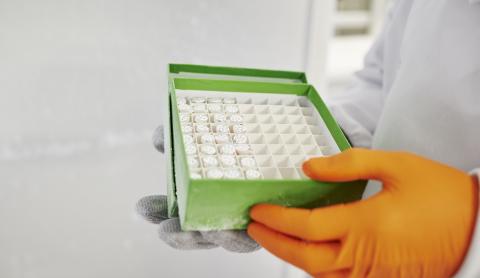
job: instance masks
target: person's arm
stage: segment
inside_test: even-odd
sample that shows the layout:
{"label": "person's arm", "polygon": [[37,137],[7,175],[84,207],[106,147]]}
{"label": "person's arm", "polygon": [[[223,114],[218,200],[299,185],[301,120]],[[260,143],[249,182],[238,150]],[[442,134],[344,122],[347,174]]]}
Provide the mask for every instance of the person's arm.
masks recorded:
{"label": "person's arm", "polygon": [[394,6],[390,9],[381,33],[377,38],[364,59],[364,64],[363,68],[355,74],[355,78],[352,85],[347,91],[332,95],[328,95],[325,100],[335,118],[344,132],[355,147],[362,147],[369,148],[371,144],[372,138],[379,118],[383,108],[383,95],[385,84],[385,71],[389,69],[387,63],[392,63],[392,52],[387,58],[385,51],[388,41],[399,41],[403,33],[403,29],[402,22],[394,22],[393,18],[398,17],[408,9],[401,1],[397,1]]}
{"label": "person's arm", "polygon": [[[386,64],[387,60],[393,58],[385,54],[387,40],[391,40],[392,37],[396,37],[397,42],[401,41],[401,35],[402,26],[391,26],[393,17],[401,10],[407,10],[407,7],[401,7],[408,1],[397,1],[388,16],[383,31],[374,44],[365,58],[364,63],[364,68],[356,74],[356,78],[352,87],[344,93],[335,95],[326,100],[333,114],[344,132],[353,146],[360,147],[370,147],[372,138],[383,107],[384,86],[386,86],[384,79]],[[480,213],[477,213],[476,222],[474,230],[468,250],[463,262],[455,277],[459,278],[480,277],[480,265],[478,262],[480,258]],[[470,172],[480,180],[480,168]],[[396,31],[399,34],[391,34]]]}
{"label": "person's arm", "polygon": [[356,79],[352,87],[348,91],[331,96],[326,99],[327,104],[338,123],[353,145],[357,147],[370,147],[374,131],[383,106],[382,95],[382,66],[381,62],[382,58],[382,47],[383,37],[380,37],[368,54],[365,59],[365,67],[356,74]]}

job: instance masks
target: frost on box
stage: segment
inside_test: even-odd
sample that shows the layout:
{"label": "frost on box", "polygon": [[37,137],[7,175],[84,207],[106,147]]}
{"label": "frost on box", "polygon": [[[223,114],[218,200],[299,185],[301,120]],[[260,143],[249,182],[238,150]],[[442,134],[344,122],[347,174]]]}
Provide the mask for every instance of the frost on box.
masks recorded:
{"label": "frost on box", "polygon": [[301,169],[302,162],[313,156],[320,156],[340,152],[333,139],[329,137],[329,132],[320,123],[321,118],[315,109],[309,105],[307,97],[272,95],[266,96],[261,94],[249,93],[224,93],[229,97],[209,97],[208,93],[203,95],[198,92],[189,97],[188,92],[177,92],[177,104],[182,131],[184,146],[186,152],[190,178],[195,179],[246,179],[250,180],[261,179],[301,179],[305,178]]}

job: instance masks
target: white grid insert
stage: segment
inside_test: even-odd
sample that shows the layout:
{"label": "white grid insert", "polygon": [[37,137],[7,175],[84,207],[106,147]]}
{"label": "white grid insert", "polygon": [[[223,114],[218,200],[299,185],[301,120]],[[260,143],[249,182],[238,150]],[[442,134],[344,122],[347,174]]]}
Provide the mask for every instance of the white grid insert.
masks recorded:
{"label": "white grid insert", "polygon": [[293,95],[254,93],[209,92],[193,90],[176,90],[179,114],[191,178],[196,179],[304,179],[305,177],[301,169],[302,162],[311,157],[328,155],[338,153],[339,149],[318,112],[306,97]]}

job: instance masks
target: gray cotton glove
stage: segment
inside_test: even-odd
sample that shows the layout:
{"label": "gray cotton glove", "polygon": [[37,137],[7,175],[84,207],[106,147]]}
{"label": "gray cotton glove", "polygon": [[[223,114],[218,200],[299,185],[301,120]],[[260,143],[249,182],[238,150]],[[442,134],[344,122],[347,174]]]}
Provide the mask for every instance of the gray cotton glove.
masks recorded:
{"label": "gray cotton glove", "polygon": [[[221,247],[229,251],[241,253],[253,252],[261,248],[259,245],[247,235],[246,231],[237,231],[233,230],[221,231],[191,231],[185,232],[181,230],[180,223],[178,218],[168,218],[167,207],[167,200],[166,196],[160,195],[142,197],[137,203],[136,208],[138,213],[150,222],[159,225],[159,237],[166,243],[174,248],[184,250],[209,249]],[[163,126],[159,126],[155,131],[153,137],[153,142],[156,149],[163,153],[164,151],[164,139]]]}

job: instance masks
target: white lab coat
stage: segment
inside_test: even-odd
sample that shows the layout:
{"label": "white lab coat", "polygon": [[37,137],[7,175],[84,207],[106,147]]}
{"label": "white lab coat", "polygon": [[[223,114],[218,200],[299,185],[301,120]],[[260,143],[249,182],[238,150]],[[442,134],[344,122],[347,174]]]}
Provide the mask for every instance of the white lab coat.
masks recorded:
{"label": "white lab coat", "polygon": [[[366,56],[364,68],[357,73],[357,80],[353,87],[345,93],[336,95],[327,100],[332,112],[352,142],[354,146],[393,150],[404,150],[413,152],[467,171],[472,171],[480,166],[480,0],[397,0],[392,7],[382,33]],[[457,277],[480,277],[480,219],[477,218],[477,224],[470,248]],[[367,189],[369,194],[378,189],[374,182],[370,182]]]}

